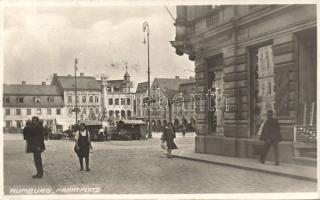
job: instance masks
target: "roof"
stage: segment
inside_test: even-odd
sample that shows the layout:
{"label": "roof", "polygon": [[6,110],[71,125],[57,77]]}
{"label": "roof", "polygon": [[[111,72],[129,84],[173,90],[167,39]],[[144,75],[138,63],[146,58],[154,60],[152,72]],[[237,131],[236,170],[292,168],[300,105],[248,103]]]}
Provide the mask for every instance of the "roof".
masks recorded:
{"label": "roof", "polygon": [[194,80],[187,79],[173,78],[155,78],[153,84],[157,84],[161,89],[165,91],[168,90],[179,90],[180,84],[191,83],[189,82],[194,82]]}
{"label": "roof", "polygon": [[144,121],[140,120],[120,120],[119,123],[121,123],[121,122],[125,124],[146,124]]}
{"label": "roof", "polygon": [[[101,86],[95,78],[96,77],[82,76],[77,76],[77,89],[80,90],[101,90]],[[75,77],[73,76],[56,76],[57,81],[59,82],[63,90],[74,90],[75,86],[74,87],[75,81]]]}
{"label": "roof", "polygon": [[58,87],[54,85],[28,85],[14,84],[10,85],[4,84],[3,87],[3,94],[6,95],[14,95],[33,96],[60,96],[61,94]]}
{"label": "roof", "polygon": [[143,92],[147,91],[148,89],[148,82],[140,82],[142,83],[138,83],[136,91],[136,93]]}

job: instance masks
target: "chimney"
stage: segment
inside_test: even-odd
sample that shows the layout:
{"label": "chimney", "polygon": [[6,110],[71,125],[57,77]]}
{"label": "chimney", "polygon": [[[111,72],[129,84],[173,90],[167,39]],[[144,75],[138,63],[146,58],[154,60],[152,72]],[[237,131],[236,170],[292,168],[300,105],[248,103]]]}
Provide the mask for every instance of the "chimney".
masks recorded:
{"label": "chimney", "polygon": [[53,77],[56,77],[57,75],[57,73],[53,73]]}
{"label": "chimney", "polygon": [[45,86],[46,84],[46,82],[42,82],[42,86]]}
{"label": "chimney", "polygon": [[21,83],[22,85],[26,85],[26,81],[22,81]]}
{"label": "chimney", "polygon": [[179,79],[181,77],[177,76],[176,75],[175,79]]}
{"label": "chimney", "polygon": [[84,75],[84,73],[80,73],[80,77],[83,77]]}

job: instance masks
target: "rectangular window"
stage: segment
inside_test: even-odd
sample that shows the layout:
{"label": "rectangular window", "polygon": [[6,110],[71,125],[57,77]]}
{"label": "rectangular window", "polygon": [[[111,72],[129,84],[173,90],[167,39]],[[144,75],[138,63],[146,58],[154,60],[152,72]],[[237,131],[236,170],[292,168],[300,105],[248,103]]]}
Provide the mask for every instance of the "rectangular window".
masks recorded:
{"label": "rectangular window", "polygon": [[7,114],[5,115],[10,115],[10,109],[6,109],[5,113]]}
{"label": "rectangular window", "polygon": [[115,105],[119,105],[119,98],[116,98],[115,101]]}
{"label": "rectangular window", "polygon": [[111,92],[111,87],[109,85],[107,88],[108,93],[109,92]]}
{"label": "rectangular window", "polygon": [[95,103],[99,103],[99,97],[97,96],[95,96]]}
{"label": "rectangular window", "polygon": [[21,115],[21,109],[16,109],[16,115]]}
{"label": "rectangular window", "polygon": [[7,121],[6,122],[6,128],[10,128],[11,126],[11,121],[9,120]]}
{"label": "rectangular window", "polygon": [[131,98],[127,98],[127,105],[130,105],[131,103]]}
{"label": "rectangular window", "polygon": [[89,99],[89,103],[93,103],[93,96],[90,96]]}
{"label": "rectangular window", "polygon": [[113,98],[109,98],[109,105],[113,105]]}
{"label": "rectangular window", "polygon": [[84,108],[83,107],[83,112],[81,113],[86,114],[86,110],[88,109]]}
{"label": "rectangular window", "polygon": [[79,96],[76,96],[76,102],[79,103]]}
{"label": "rectangular window", "polygon": [[23,126],[22,122],[23,123],[21,120],[17,120],[19,121],[16,121],[16,126],[17,128],[21,128]]}
{"label": "rectangular window", "polygon": [[71,108],[69,108],[69,115],[72,115],[73,109]]}
{"label": "rectangular window", "polygon": [[27,110],[27,115],[31,115],[31,109],[29,107]]}
{"label": "rectangular window", "polygon": [[54,102],[54,97],[49,97],[47,98],[48,102]]}
{"label": "rectangular window", "polygon": [[10,103],[10,97],[5,97],[5,101],[6,103]]}
{"label": "rectangular window", "polygon": [[114,92],[120,92],[120,88],[116,87],[114,87]]}
{"label": "rectangular window", "polygon": [[82,103],[86,103],[87,97],[86,96],[82,96]]}
{"label": "rectangular window", "polygon": [[24,103],[24,98],[22,97],[18,97],[18,103]]}
{"label": "rectangular window", "polygon": [[125,98],[121,98],[121,105],[125,105]]}
{"label": "rectangular window", "polygon": [[41,108],[37,108],[37,115],[41,115],[42,113],[42,112]]}
{"label": "rectangular window", "polygon": [[51,108],[48,108],[47,111],[47,115],[51,115]]}
{"label": "rectangular window", "polygon": [[56,113],[58,114],[56,115],[61,115],[61,108],[57,108]]}
{"label": "rectangular window", "polygon": [[99,108],[96,108],[96,112],[98,115],[99,111]]}
{"label": "rectangular window", "polygon": [[68,103],[72,103],[72,96],[68,96]]}

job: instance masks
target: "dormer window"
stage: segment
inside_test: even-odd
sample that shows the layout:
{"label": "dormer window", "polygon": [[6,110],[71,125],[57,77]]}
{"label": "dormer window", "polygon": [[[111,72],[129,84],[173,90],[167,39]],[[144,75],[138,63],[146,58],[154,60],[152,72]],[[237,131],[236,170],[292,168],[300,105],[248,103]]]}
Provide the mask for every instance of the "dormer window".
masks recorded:
{"label": "dormer window", "polygon": [[19,103],[24,103],[24,98],[22,97],[17,97],[18,104]]}
{"label": "dormer window", "polygon": [[35,103],[40,103],[40,97],[33,97],[34,104]]}

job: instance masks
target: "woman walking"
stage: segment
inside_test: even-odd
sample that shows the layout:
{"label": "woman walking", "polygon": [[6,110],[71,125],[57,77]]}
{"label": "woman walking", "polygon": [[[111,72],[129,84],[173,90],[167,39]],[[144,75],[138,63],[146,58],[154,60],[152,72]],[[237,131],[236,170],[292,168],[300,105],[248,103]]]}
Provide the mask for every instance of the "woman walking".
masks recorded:
{"label": "woman walking", "polygon": [[161,140],[166,142],[167,146],[167,157],[171,159],[172,158],[171,151],[172,153],[172,149],[177,149],[177,147],[174,141],[175,136],[176,138],[175,132],[173,126],[171,122],[169,122],[167,126],[164,129],[163,136],[162,134]]}
{"label": "woman walking", "polygon": [[75,137],[75,150],[79,159],[80,165],[80,171],[83,171],[83,158],[85,158],[86,167],[86,171],[90,171],[89,164],[89,148],[92,149],[90,137],[90,135],[87,129],[86,130],[86,125],[83,123],[81,123],[77,132],[76,130]]}

